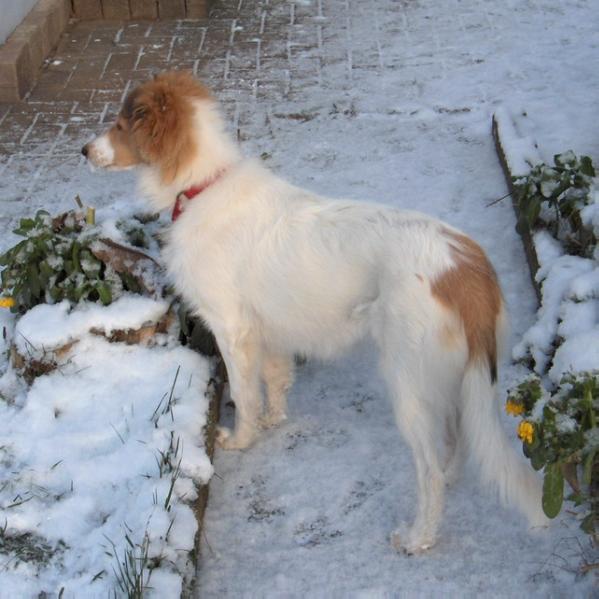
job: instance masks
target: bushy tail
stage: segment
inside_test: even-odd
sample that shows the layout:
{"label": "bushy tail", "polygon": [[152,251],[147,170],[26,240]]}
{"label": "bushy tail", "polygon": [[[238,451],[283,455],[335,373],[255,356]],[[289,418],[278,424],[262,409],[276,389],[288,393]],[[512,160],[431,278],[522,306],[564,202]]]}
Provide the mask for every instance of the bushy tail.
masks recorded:
{"label": "bushy tail", "polygon": [[461,399],[462,403],[461,418],[463,440],[469,448],[469,452],[479,465],[483,481],[496,487],[503,502],[516,507],[528,518],[531,526],[545,525],[548,521],[542,510],[542,485],[539,477],[511,445],[502,425],[500,417],[500,406],[497,400],[496,387],[491,381],[488,365],[481,360],[469,364],[465,373],[461,389]]}

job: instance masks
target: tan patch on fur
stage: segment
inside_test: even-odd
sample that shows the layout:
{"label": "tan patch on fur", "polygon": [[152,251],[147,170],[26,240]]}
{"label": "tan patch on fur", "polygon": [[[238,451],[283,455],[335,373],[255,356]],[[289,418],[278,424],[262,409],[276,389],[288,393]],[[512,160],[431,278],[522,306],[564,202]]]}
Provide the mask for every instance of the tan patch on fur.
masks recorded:
{"label": "tan patch on fur", "polygon": [[451,347],[455,347],[460,341],[462,337],[461,334],[461,330],[454,326],[448,324],[444,324],[440,331],[440,335],[441,343],[446,346]]}
{"label": "tan patch on fur", "polygon": [[492,381],[497,380],[497,356],[496,323],[502,304],[502,296],[494,269],[480,246],[469,237],[444,229],[443,234],[447,237],[455,266],[448,270],[432,283],[431,289],[434,296],[443,306],[448,308],[458,315],[463,325],[469,349],[469,361],[484,358],[488,360]]}
{"label": "tan patch on fur", "polygon": [[114,153],[114,157],[111,166],[123,168],[139,165],[142,161],[134,144],[131,143],[131,137],[129,129],[128,122],[119,116],[116,122],[110,129],[107,134]]}
{"label": "tan patch on fur", "polygon": [[188,72],[171,71],[163,73],[134,89],[126,98],[116,123],[109,131],[109,137],[115,151],[115,166],[130,166],[140,164],[158,166],[164,184],[171,183],[179,171],[193,159],[197,151],[193,136],[193,110],[192,99],[208,99],[212,97],[208,89],[201,84]]}

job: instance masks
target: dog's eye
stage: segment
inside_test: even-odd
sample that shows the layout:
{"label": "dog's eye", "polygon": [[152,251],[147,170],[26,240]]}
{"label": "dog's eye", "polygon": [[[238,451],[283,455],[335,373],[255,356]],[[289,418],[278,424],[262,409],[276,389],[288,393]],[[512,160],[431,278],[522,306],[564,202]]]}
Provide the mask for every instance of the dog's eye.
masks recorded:
{"label": "dog's eye", "polygon": [[122,131],[123,129],[123,128],[120,123],[117,122],[116,124],[116,128],[118,131]]}

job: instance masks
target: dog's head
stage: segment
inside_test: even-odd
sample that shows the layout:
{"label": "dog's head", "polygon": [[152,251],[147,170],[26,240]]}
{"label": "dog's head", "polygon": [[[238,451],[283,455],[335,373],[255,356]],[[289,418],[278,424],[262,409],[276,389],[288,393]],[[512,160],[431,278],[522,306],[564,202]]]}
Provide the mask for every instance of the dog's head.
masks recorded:
{"label": "dog's head", "polygon": [[193,159],[196,151],[194,137],[194,100],[211,100],[210,92],[189,73],[172,71],[163,73],[140,85],[129,93],[115,122],[110,129],[83,147],[82,152],[93,166],[118,170],[144,165],[156,168],[163,182],[168,183],[172,182],[180,169]]}

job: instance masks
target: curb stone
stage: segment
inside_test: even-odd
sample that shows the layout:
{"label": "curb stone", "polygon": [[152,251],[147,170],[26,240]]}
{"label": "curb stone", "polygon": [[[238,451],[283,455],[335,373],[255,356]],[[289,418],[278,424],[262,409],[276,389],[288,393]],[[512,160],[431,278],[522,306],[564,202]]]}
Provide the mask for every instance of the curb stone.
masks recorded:
{"label": "curb stone", "polygon": [[[518,219],[520,215],[519,211],[515,186],[513,180],[513,175],[510,169],[505,150],[502,143],[501,136],[501,127],[497,119],[496,115],[493,115],[492,122],[492,134],[494,139],[496,151],[499,159],[510,194],[513,208]],[[533,239],[530,230],[525,230],[522,232],[518,231],[522,240],[529,268],[531,281],[533,285],[536,295],[538,304],[540,305],[542,296],[541,290],[541,286],[536,279],[536,274],[540,266]]]}
{"label": "curb stone", "polygon": [[[226,376],[226,370],[223,361],[219,354],[214,367],[212,380],[208,384],[207,394],[209,398],[208,418],[204,431],[204,438],[206,453],[213,463],[216,435],[216,429],[220,415],[220,407]],[[198,487],[198,497],[192,505],[198,526],[194,542],[194,547],[189,556],[193,569],[193,574],[183,587],[181,595],[181,599],[192,599],[197,580],[197,567],[200,554],[201,541],[203,529],[203,522],[209,496],[209,482]]]}

